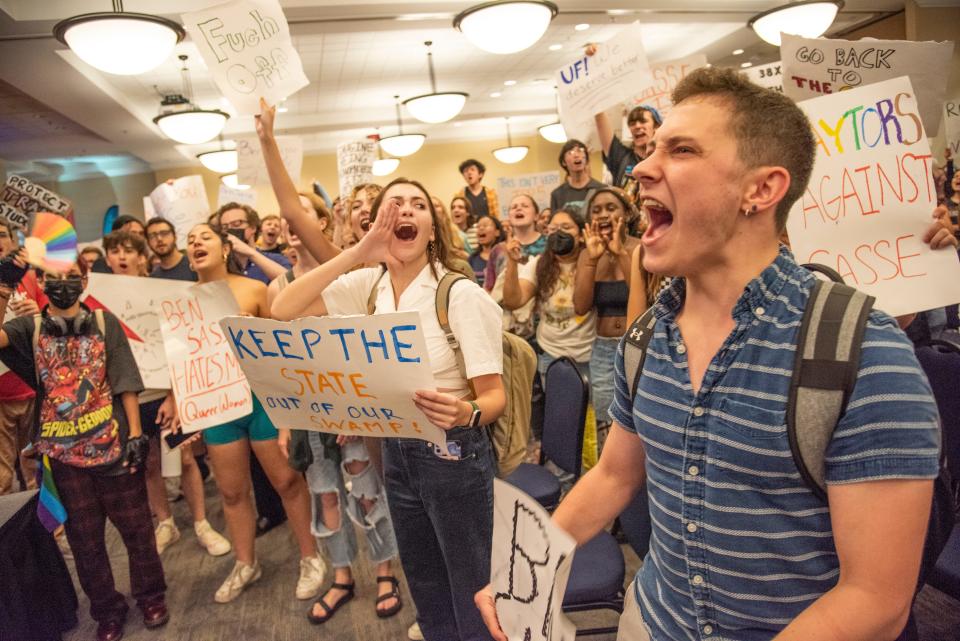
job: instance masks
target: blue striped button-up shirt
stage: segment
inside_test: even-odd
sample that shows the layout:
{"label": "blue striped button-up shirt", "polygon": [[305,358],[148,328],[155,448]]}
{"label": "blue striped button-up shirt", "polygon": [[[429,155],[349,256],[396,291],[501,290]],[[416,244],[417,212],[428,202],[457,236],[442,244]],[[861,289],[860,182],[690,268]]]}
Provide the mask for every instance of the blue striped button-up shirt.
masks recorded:
{"label": "blue striped button-up shirt", "polygon": [[[659,297],[655,311],[657,321],[636,395],[632,402],[624,376],[622,343],[616,359],[616,400],[610,411],[612,418],[642,439],[646,455],[646,474],[653,528],[649,553],[635,581],[635,594],[653,641],[716,640],[767,641],[838,581],[839,566],[827,507],[806,488],[795,466],[788,441],[785,413],[801,318],[814,278],[785,250],[747,287],[732,312],[736,325],[708,367],[697,395],[693,394],[687,367],[686,350],[676,319],[684,298],[684,280],[676,279]],[[889,316],[874,310],[867,324],[856,386],[825,455],[827,483],[850,483],[881,479],[934,478],[938,472],[939,434],[937,408],[909,341]]]}

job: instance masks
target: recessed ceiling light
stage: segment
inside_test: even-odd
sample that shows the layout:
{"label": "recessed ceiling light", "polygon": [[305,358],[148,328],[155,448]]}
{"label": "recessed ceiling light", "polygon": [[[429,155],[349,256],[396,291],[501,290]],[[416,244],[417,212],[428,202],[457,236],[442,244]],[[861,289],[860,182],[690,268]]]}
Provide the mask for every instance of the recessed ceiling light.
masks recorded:
{"label": "recessed ceiling light", "polygon": [[552,51],[557,51],[561,49],[562,49],[562,45],[560,44],[554,44],[549,46],[549,50]]}
{"label": "recessed ceiling light", "polygon": [[517,84],[517,81],[515,80],[507,80],[503,82],[504,86],[513,86]]}
{"label": "recessed ceiling light", "polygon": [[607,14],[612,16],[625,15],[631,12],[629,10],[619,9],[611,9],[606,11]]}
{"label": "recessed ceiling light", "polygon": [[493,92],[488,95],[492,98],[497,98],[501,97],[502,94],[499,92]]}
{"label": "recessed ceiling light", "polygon": [[587,23],[581,23],[577,25],[573,28],[577,31],[584,31],[590,28],[590,25]]}
{"label": "recessed ceiling light", "polygon": [[753,63],[751,62],[745,62],[740,64],[741,68],[747,68],[751,67]]}
{"label": "recessed ceiling light", "polygon": [[735,49],[732,53],[732,55],[738,56],[736,55],[741,55],[744,53],[744,49]]}
{"label": "recessed ceiling light", "polygon": [[284,106],[278,106],[276,112],[279,113],[286,113],[289,111],[288,107]]}

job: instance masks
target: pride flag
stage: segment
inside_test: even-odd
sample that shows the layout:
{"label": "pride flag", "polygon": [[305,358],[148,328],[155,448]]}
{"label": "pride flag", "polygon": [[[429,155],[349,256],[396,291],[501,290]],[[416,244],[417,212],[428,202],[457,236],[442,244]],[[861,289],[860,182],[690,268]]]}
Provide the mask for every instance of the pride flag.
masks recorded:
{"label": "pride flag", "polygon": [[39,499],[37,510],[38,518],[46,529],[51,533],[63,524],[67,519],[67,513],[61,501],[53,479],[53,475],[48,456],[44,455],[42,460]]}

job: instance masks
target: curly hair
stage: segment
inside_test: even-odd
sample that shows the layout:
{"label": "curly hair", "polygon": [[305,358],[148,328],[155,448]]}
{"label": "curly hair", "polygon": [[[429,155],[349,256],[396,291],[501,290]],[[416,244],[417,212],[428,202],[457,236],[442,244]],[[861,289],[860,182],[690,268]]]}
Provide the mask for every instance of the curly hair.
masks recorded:
{"label": "curly hair", "polygon": [[[548,241],[546,249],[539,259],[536,269],[536,274],[538,286],[537,298],[541,303],[546,301],[552,293],[560,274],[560,263],[556,255],[551,248]],[[550,223],[557,215],[564,214],[570,217],[582,233],[586,223],[578,210],[566,209],[559,209],[551,214]]]}

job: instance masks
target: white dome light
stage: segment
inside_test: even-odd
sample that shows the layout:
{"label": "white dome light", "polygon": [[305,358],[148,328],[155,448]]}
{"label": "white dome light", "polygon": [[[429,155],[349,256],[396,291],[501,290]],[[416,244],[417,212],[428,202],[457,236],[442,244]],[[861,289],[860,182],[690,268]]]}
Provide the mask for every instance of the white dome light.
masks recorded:
{"label": "white dome light", "polygon": [[392,174],[398,167],[401,161],[397,158],[382,158],[374,161],[372,168],[372,174],[376,176],[386,176]]}
{"label": "white dome light", "polygon": [[165,135],[179,143],[186,144],[198,144],[210,141],[221,133],[229,116],[221,111],[192,108],[186,110],[163,114],[153,119]]}
{"label": "white dome light", "polygon": [[236,172],[238,168],[238,154],[236,150],[218,150],[198,154],[197,157],[205,168],[216,173],[223,174],[227,174]]}
{"label": "white dome light", "polygon": [[822,36],[832,24],[838,12],[844,5],[843,0],[806,0],[787,4],[754,16],[747,24],[763,40],[775,46],[781,46],[781,32],[806,38],[816,38]]}
{"label": "white dome light", "polygon": [[74,51],[81,60],[102,71],[118,75],[134,75],[146,72],[157,67],[169,57],[175,46],[185,35],[184,29],[175,22],[158,16],[122,11],[122,3],[113,2],[120,11],[83,14],[66,19],[56,24],[53,32],[55,37]]}
{"label": "white dome light", "polygon": [[457,92],[448,92],[446,93],[433,93],[408,99],[403,102],[409,112],[419,121],[429,123],[440,123],[448,121],[458,115],[463,108],[468,94]]}
{"label": "white dome light", "polygon": [[557,122],[539,127],[538,130],[541,136],[548,141],[554,143],[565,143],[568,139],[562,124],[563,123]]}
{"label": "white dome light", "polygon": [[398,135],[385,137],[380,139],[379,143],[384,152],[393,156],[404,157],[412,154],[418,151],[424,143],[426,136],[423,134],[400,134]]}
{"label": "white dome light", "polygon": [[240,190],[246,190],[250,188],[250,185],[242,184],[238,184],[238,177],[236,173],[227,175],[220,177],[223,184],[233,189]]}
{"label": "white dome light", "polygon": [[453,26],[462,32],[472,44],[485,51],[497,54],[508,54],[524,50],[536,43],[543,35],[558,12],[558,8],[554,3],[543,0],[499,0],[478,5],[465,10],[454,18]]}
{"label": "white dome light", "polygon": [[527,154],[530,148],[526,146],[512,146],[510,147],[504,147],[493,150],[493,153],[497,160],[506,164],[512,164],[521,161]]}

